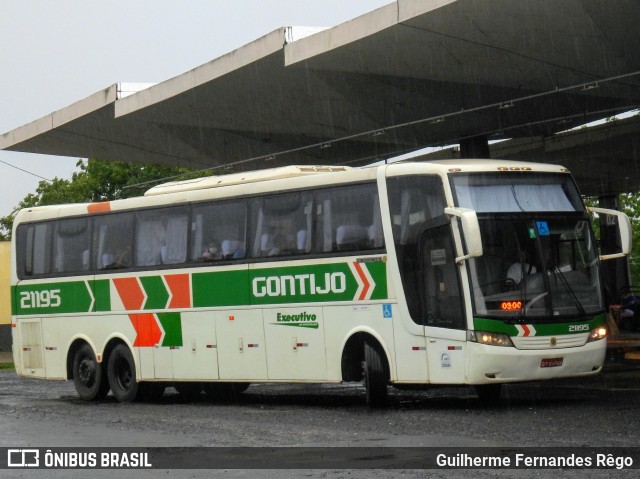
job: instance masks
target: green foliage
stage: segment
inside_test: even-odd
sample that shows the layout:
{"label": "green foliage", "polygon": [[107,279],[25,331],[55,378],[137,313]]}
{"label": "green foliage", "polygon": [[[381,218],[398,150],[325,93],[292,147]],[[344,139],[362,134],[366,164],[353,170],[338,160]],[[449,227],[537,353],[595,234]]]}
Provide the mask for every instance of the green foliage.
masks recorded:
{"label": "green foliage", "polygon": [[4,217],[0,218],[0,239],[10,239],[15,213],[21,209],[31,207],[58,204],[108,201],[141,195],[154,184],[135,185],[180,175],[184,177],[194,176],[185,168],[168,167],[156,165],[145,165],[89,159],[88,161],[79,160],[77,164],[79,170],[73,174],[71,179],[54,178],[51,182],[47,181],[40,181],[35,193],[28,194],[19,204],[13,213]]}
{"label": "green foliage", "polygon": [[[629,217],[631,224],[633,237],[632,238],[632,251],[629,260],[629,266],[631,278],[631,284],[635,286],[640,285],[640,193],[626,193],[619,195],[620,210],[624,212]],[[585,205],[598,207],[598,202],[597,198],[585,198]],[[596,237],[599,238],[599,221],[594,221],[593,224]]]}
{"label": "green foliage", "polygon": [[631,284],[636,286],[640,285],[640,193],[628,193],[620,195],[621,209],[630,219],[632,230],[632,251],[629,259],[629,263],[631,278]]}

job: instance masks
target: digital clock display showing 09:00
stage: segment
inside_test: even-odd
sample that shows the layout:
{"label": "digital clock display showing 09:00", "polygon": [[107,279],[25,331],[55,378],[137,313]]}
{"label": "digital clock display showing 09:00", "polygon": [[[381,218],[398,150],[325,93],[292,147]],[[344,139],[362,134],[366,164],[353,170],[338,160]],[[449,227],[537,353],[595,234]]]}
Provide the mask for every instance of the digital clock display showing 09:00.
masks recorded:
{"label": "digital clock display showing 09:00", "polygon": [[522,301],[517,300],[515,301],[504,301],[500,303],[500,309],[504,311],[508,311],[521,310],[523,306],[523,305]]}

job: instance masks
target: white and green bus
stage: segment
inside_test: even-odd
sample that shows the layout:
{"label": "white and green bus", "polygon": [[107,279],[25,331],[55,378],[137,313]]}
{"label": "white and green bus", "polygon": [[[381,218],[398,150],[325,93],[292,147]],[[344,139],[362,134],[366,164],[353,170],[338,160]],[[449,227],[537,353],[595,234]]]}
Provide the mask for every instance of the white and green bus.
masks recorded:
{"label": "white and green bus", "polygon": [[[150,189],[143,197],[100,203],[64,205],[23,209],[15,219],[12,250],[13,353],[18,375],[72,381],[81,399],[103,399],[110,391],[119,402],[159,396],[169,384],[182,393],[228,397],[243,391],[251,382],[328,383],[364,381],[368,405],[384,405],[390,384],[399,388],[446,384],[475,385],[479,395],[487,399],[499,397],[501,383],[596,374],[602,369],[606,348],[605,307],[599,270],[600,261],[589,217],[570,173],[562,167],[542,164],[476,160],[401,163],[365,168],[296,166],[168,183]],[[622,256],[630,250],[629,218],[615,211],[598,210],[617,219]]]}

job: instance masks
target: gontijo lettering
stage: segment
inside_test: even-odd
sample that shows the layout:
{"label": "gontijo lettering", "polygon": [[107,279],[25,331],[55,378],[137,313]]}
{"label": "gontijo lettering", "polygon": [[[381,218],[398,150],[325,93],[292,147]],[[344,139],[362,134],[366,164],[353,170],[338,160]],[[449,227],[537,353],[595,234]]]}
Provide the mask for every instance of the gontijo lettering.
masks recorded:
{"label": "gontijo lettering", "polygon": [[331,273],[325,273],[324,276],[317,279],[315,274],[304,274],[277,276],[261,277],[254,278],[252,282],[252,292],[255,297],[299,295],[322,295],[332,293],[341,293],[345,292],[347,285],[346,275],[341,272],[335,272]]}

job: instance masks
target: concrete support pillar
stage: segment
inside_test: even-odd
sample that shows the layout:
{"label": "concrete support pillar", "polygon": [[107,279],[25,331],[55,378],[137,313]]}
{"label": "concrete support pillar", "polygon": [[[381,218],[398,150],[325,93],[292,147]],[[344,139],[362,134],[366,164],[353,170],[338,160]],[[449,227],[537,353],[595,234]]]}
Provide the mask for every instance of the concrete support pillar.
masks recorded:
{"label": "concrete support pillar", "polygon": [[[601,262],[601,268],[603,284],[607,296],[607,299],[610,304],[619,304],[622,296],[626,289],[630,288],[630,276],[629,271],[628,258],[620,258]],[[607,224],[607,216],[600,216],[600,230],[601,250],[602,254],[607,254],[619,252],[621,248],[617,231],[617,225]],[[619,210],[620,208],[618,195],[605,195],[599,197],[599,206],[605,208]]]}
{"label": "concrete support pillar", "polygon": [[460,158],[475,158],[490,159],[490,153],[488,141],[488,137],[486,135],[465,139],[460,142]]}

